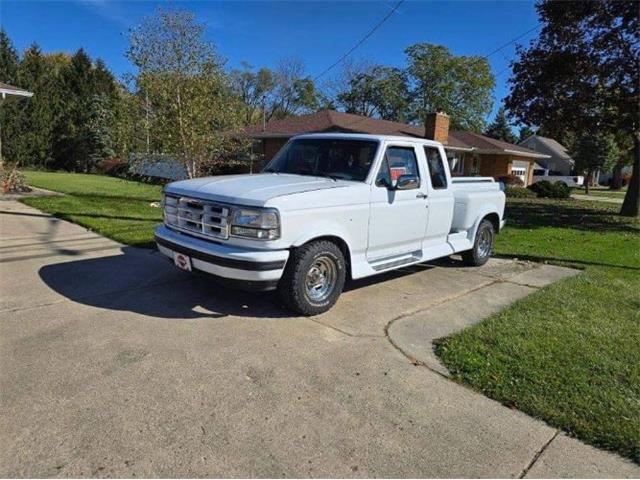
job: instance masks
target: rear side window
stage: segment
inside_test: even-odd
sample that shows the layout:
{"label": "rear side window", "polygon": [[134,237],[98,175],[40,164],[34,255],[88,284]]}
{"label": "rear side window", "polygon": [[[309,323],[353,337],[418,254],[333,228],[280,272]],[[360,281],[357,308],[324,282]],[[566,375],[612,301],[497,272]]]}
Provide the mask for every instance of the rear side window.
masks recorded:
{"label": "rear side window", "polygon": [[394,184],[397,179],[403,175],[414,175],[419,178],[418,166],[414,148],[410,147],[389,147],[386,152],[377,177],[376,182],[376,186],[386,186]]}
{"label": "rear side window", "polygon": [[433,189],[442,189],[447,188],[447,180],[443,160],[438,149],[433,147],[424,147],[425,154],[427,162],[432,185]]}

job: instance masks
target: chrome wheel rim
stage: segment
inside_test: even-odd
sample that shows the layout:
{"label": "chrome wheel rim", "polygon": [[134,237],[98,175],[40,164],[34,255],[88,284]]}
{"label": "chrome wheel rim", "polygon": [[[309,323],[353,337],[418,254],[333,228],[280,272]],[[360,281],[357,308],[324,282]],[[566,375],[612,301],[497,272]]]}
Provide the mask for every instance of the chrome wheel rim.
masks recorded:
{"label": "chrome wheel rim", "polygon": [[479,236],[478,247],[478,254],[480,258],[484,258],[490,255],[492,246],[492,236],[491,232],[489,228],[483,228],[480,232]]}
{"label": "chrome wheel rim", "polygon": [[312,302],[320,302],[326,300],[331,294],[335,286],[337,275],[337,270],[335,262],[329,256],[321,256],[316,258],[307,273],[305,281],[305,286],[307,295]]}

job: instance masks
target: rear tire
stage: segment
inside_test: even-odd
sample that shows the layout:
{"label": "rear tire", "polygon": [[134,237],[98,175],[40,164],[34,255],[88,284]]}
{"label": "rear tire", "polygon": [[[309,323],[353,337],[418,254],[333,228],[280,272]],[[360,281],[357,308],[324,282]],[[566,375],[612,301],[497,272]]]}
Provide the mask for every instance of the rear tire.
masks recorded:
{"label": "rear tire", "polygon": [[284,304],[291,310],[302,315],[309,316],[316,315],[326,312],[335,304],[343,289],[346,277],[346,264],[343,253],[337,245],[331,241],[319,240],[307,244],[292,251],[283,275],[278,285],[278,292]]}
{"label": "rear tire", "polygon": [[492,222],[485,218],[481,222],[477,230],[473,248],[470,250],[462,252],[463,263],[468,266],[482,266],[488,261],[492,254],[493,250],[493,245],[495,234],[495,230]]}

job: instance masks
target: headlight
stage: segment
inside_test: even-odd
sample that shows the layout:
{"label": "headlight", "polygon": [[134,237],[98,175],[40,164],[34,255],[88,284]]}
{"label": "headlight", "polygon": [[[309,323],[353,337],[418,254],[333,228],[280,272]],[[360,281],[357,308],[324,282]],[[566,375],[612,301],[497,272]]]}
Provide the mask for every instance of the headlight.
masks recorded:
{"label": "headlight", "polygon": [[278,214],[276,210],[271,209],[236,208],[233,212],[231,218],[231,235],[242,237],[266,240],[273,240],[279,238],[280,234],[280,223]]}

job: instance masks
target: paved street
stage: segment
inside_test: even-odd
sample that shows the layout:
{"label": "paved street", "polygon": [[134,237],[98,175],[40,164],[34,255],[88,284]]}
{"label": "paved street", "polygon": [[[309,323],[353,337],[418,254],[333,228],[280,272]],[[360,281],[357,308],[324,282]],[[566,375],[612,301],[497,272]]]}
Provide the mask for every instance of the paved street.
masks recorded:
{"label": "paved street", "polygon": [[430,341],[474,322],[554,280],[575,272],[497,259],[481,269],[462,268],[457,261],[440,262],[356,283],[329,313],[313,318],[293,317],[279,307],[272,294],[247,294],[221,288],[205,277],[185,275],[155,252],[123,246],[13,201],[0,201],[0,476],[7,477],[115,476],[120,477],[310,477],[640,477],[640,467],[614,455],[589,447],[528,416],[503,406],[450,380],[431,352]]}

